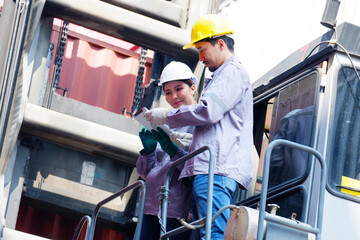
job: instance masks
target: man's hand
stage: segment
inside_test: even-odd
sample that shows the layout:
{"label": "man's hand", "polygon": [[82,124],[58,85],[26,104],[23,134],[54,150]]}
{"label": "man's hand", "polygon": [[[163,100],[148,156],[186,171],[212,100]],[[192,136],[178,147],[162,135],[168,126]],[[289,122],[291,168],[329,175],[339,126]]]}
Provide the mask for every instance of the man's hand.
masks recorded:
{"label": "man's hand", "polygon": [[191,145],[193,135],[189,133],[184,133],[172,131],[170,134],[170,139],[180,147],[186,150],[188,150],[190,143]]}
{"label": "man's hand", "polygon": [[151,130],[151,132],[156,139],[159,143],[163,151],[169,155],[171,157],[173,157],[175,154],[178,148],[178,146],[174,143],[172,142],[170,138],[161,128],[157,127],[157,130]]}
{"label": "man's hand", "polygon": [[147,121],[148,121],[155,125],[162,125],[167,123],[167,120],[166,115],[169,109],[165,108],[157,108],[150,110],[146,111],[144,115]]}

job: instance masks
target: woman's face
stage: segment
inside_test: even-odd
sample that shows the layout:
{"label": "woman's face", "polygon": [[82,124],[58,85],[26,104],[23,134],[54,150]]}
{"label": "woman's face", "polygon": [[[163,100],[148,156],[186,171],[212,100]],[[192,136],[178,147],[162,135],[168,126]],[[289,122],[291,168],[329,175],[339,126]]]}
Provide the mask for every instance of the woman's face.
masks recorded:
{"label": "woman's face", "polygon": [[193,97],[195,93],[195,85],[190,86],[184,82],[182,81],[171,81],[165,83],[163,88],[164,90],[166,100],[172,107],[176,109],[184,105],[189,105],[194,104],[194,100]]}

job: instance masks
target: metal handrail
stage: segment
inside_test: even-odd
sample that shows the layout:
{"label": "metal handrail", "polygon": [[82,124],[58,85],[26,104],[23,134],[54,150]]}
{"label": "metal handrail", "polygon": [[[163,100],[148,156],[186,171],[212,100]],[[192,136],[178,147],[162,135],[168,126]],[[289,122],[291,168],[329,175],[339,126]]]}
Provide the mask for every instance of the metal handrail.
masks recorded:
{"label": "metal handrail", "polygon": [[87,215],[85,215],[79,222],[76,228],[76,230],[73,237],[73,240],[78,240],[78,238],[80,234],[84,224],[87,223],[87,229],[89,229],[91,222],[91,217]]}
{"label": "metal handrail", "polygon": [[124,188],[98,203],[92,213],[91,222],[90,226],[87,230],[85,238],[87,240],[91,240],[93,239],[96,222],[97,217],[100,210],[102,206],[120,196],[128,191],[129,191],[139,186],[142,188],[142,192],[140,194],[141,198],[139,208],[139,210],[140,208],[138,221],[135,232],[134,240],[140,240],[140,232],[142,225],[144,208],[145,202],[146,190],[146,186],[144,181],[143,180],[139,180]]}
{"label": "metal handrail", "polygon": [[161,217],[162,223],[163,228],[161,228],[160,239],[164,239],[163,236],[168,237],[169,236],[164,236],[166,229],[167,218],[168,198],[169,187],[172,175],[175,168],[180,164],[207,150],[209,151],[209,167],[208,178],[209,176],[208,182],[207,205],[207,209],[205,227],[205,239],[210,240],[211,234],[211,225],[212,217],[211,219],[212,211],[213,189],[214,171],[213,148],[209,145],[206,145],[180,158],[173,163],[168,170],[167,173],[164,186],[162,188],[162,192],[163,196],[162,201]]}
{"label": "metal handrail", "polygon": [[[326,177],[327,171],[326,164],[321,154],[313,148],[286,140],[279,139],[271,142],[266,149],[264,162],[262,186],[260,200],[260,208],[259,213],[258,226],[257,239],[262,239],[264,227],[264,221],[266,220],[303,231],[311,233],[316,234],[316,239],[319,240],[321,239],[321,233],[323,213],[324,197],[325,191]],[[283,145],[307,152],[313,154],[319,161],[321,168],[321,173],[319,194],[319,198],[317,220],[317,228],[305,225],[299,225],[294,222],[285,221],[273,215],[269,214],[265,215],[266,200],[267,194],[271,153],[274,147],[279,145]]]}

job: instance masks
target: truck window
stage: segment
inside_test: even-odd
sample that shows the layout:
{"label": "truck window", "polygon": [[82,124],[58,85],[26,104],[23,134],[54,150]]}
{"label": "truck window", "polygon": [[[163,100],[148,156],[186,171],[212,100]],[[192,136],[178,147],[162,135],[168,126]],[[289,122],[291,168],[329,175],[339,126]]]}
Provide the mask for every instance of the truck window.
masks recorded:
{"label": "truck window", "polygon": [[[309,146],[311,145],[312,128],[314,117],[314,104],[317,74],[318,73],[314,72],[307,75],[298,81],[280,90],[278,95],[275,97],[272,115],[272,120],[270,130],[270,141],[277,139],[284,139]],[[308,154],[302,151],[282,146],[278,146],[273,151],[270,164],[270,170],[269,187],[275,186],[281,184],[297,179],[305,175],[308,164]]]}
{"label": "truck window", "polygon": [[[265,153],[268,143],[276,139],[284,139],[306,145],[311,146],[313,142],[312,137],[312,130],[315,117],[314,107],[315,103],[315,98],[319,75],[318,70],[314,70],[306,74],[297,77],[289,84],[285,86],[272,95],[269,99],[264,100],[266,107],[266,114],[264,121],[264,131],[260,154],[259,168],[255,193],[261,192],[263,162]],[[303,205],[307,190],[301,185],[296,185],[306,178],[309,167],[308,162],[310,158],[308,154],[300,151],[282,146],[274,148],[270,159],[269,190],[268,201],[277,204],[281,208],[276,212],[278,216],[288,217],[295,213],[297,214],[296,219],[304,220]],[[256,206],[256,201],[249,201],[249,205]]]}
{"label": "truck window", "polygon": [[360,82],[357,78],[354,70],[348,67],[342,67],[339,71],[338,75],[334,117],[332,127],[332,134],[330,152],[330,157],[328,181],[332,189],[338,192],[341,192],[351,197],[355,196],[355,200],[360,201],[360,193],[355,191],[350,191],[345,188],[360,188]]}

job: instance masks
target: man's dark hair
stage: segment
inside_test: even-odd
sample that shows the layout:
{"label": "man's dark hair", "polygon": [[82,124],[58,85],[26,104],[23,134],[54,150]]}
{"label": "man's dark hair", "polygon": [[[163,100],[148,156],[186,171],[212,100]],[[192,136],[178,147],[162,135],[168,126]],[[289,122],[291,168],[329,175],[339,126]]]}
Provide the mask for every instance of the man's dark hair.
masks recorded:
{"label": "man's dark hair", "polygon": [[210,42],[213,47],[219,39],[222,39],[227,45],[229,49],[233,54],[234,52],[234,39],[225,35],[220,37],[214,38],[208,38],[200,41],[205,41]]}

